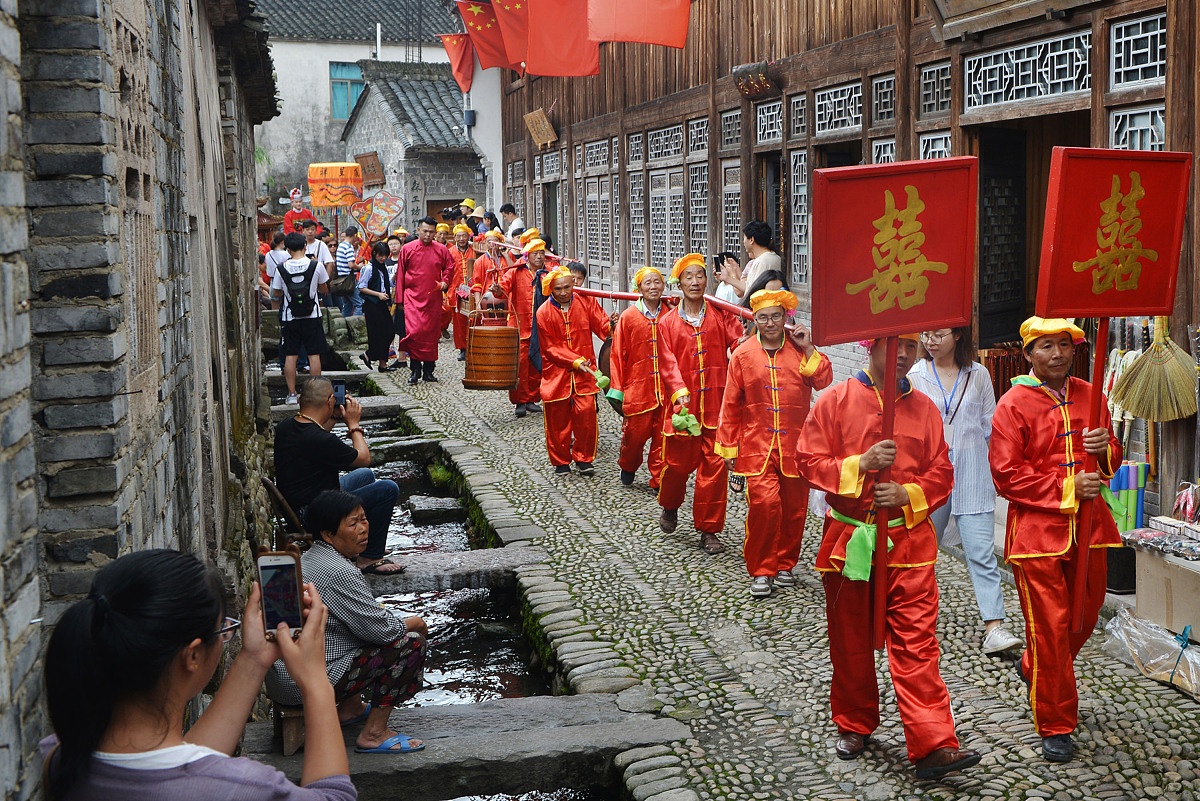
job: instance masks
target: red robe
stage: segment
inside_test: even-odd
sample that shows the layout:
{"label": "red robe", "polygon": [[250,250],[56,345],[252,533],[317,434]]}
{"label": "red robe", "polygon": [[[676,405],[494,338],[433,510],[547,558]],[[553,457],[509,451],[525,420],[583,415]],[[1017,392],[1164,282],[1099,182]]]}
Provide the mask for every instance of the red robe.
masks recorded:
{"label": "red robe", "polygon": [[[1107,575],[1106,548],[1122,544],[1113,517],[1102,497],[1094,502],[1082,631],[1074,634],[1070,626],[1070,605],[1077,552],[1078,500],[1075,494],[1075,478],[1083,462],[1082,433],[1087,426],[1092,385],[1073,376],[1067,379],[1065,403],[1031,376],[1021,376],[996,405],[989,457],[997,490],[1010,501],[1005,538],[1005,558],[1012,566],[1025,619],[1027,648],[1022,657],[1022,669],[1030,681],[1030,699],[1035,725],[1041,737],[1071,733],[1078,724],[1078,694],[1072,663],[1095,626],[1104,597]],[[1122,448],[1111,432],[1108,453],[1098,464],[1100,475],[1109,479],[1122,460]],[[1113,431],[1106,401],[1101,399],[1101,427]]]}
{"label": "red robe", "polygon": [[572,461],[589,463],[594,461],[598,436],[597,415],[594,396],[599,391],[593,374],[579,369],[583,364],[595,362],[592,335],[605,339],[611,331],[610,321],[598,305],[573,302],[565,310],[550,297],[536,312],[542,363],[540,392],[544,405],[544,423],[548,454],[552,465],[564,465]]}
{"label": "red robe", "polygon": [[517,265],[502,272],[499,277],[499,283],[509,305],[508,325],[518,329],[520,343],[517,387],[509,391],[510,402],[520,405],[540,400],[540,373],[530,362],[530,338],[532,334],[534,293],[533,276],[527,263],[523,259]]}
{"label": "red robe", "polygon": [[441,283],[448,283],[452,275],[453,262],[446,246],[435,242],[425,245],[418,239],[403,246],[399,252],[396,276],[396,300],[404,304],[404,318],[407,335],[400,340],[399,349],[420,361],[437,361],[441,327],[442,301]]}
{"label": "red robe", "polygon": [[614,331],[610,359],[611,387],[606,395],[622,400],[624,421],[618,464],[623,471],[635,472],[642,463],[646,442],[651,442],[649,465],[651,488],[658,488],[662,467],[663,413],[686,391],[674,356],[659,336],[659,322],[668,309],[665,304],[660,305],[658,314],[652,319],[641,311],[639,301],[622,312]]}
{"label": "red robe", "polygon": [[308,209],[302,209],[298,211],[289,208],[284,217],[283,229],[285,234],[294,232],[296,231],[295,224],[303,220],[308,219],[315,220],[313,213]]}
{"label": "red robe", "polygon": [[706,304],[701,322],[697,327],[681,318],[678,307],[664,313],[659,328],[660,338],[676,359],[682,379],[690,397],[689,410],[701,425],[701,436],[695,437],[675,430],[668,415],[663,416],[663,466],[658,497],[659,504],[666,509],[678,509],[684,501],[688,476],[696,472],[693,500],[693,526],[697,531],[718,534],[724,529],[727,504],[727,469],[723,459],[715,452],[716,434],[724,391],[730,351],[736,348],[743,331],[742,323],[728,312]]}
{"label": "red robe", "polygon": [[[891,469],[891,480],[907,488],[911,503],[890,512],[891,520],[903,523],[890,528],[885,617],[885,642],[909,757],[914,762],[943,747],[958,747],[948,693],[938,670],[940,651],[935,631],[939,596],[933,570],[937,554],[936,534],[926,516],[949,499],[954,475],[943,435],[941,418],[931,399],[907,385],[896,402],[893,440],[897,443],[897,458]],[[874,474],[859,469],[860,456],[882,438],[881,398],[865,371],[824,393],[814,406],[798,444],[798,465],[811,485],[826,492],[831,508],[848,519],[873,524]],[[823,573],[832,666],[831,705],[838,731],[870,734],[879,726],[879,699],[872,639],[872,588],[876,580],[852,580],[841,575],[854,526],[828,516],[824,519],[824,532],[815,567]]]}
{"label": "red robe", "polygon": [[449,287],[446,294],[447,305],[451,313],[455,348],[460,350],[466,348],[466,337],[470,319],[462,310],[468,307],[467,299],[460,296],[460,287],[466,287],[469,291],[469,281],[472,276],[476,252],[468,246],[465,252],[456,247],[449,247],[454,266]]}

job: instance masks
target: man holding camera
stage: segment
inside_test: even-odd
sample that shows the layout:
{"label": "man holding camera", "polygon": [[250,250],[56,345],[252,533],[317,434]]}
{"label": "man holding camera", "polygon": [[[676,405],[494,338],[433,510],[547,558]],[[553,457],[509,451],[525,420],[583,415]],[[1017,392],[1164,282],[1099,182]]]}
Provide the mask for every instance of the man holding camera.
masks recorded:
{"label": "man holding camera", "polygon": [[[356,495],[362,500],[369,527],[367,546],[355,561],[364,574],[386,574],[401,572],[405,568],[384,558],[389,523],[400,491],[392,480],[377,479],[369,467],[371,458],[364,432],[360,425],[362,409],[358,401],[347,395],[344,406],[337,406],[333,383],[321,376],[306,381],[299,396],[299,413],[276,424],[274,458],[278,489],[303,522],[305,509],[315,496],[325,490],[342,490]],[[350,445],[330,431],[337,421],[346,423],[351,440]]]}

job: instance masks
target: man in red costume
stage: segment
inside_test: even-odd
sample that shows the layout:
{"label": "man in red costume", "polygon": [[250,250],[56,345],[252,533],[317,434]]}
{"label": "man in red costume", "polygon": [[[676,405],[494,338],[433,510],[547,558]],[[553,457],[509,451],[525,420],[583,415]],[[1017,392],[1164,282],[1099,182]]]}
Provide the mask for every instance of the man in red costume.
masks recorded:
{"label": "man in red costume", "polygon": [[621,404],[624,421],[618,461],[621,481],[625,486],[632,485],[637,468],[642,464],[646,443],[650,442],[649,468],[651,489],[659,488],[662,465],[663,413],[680,402],[685,406],[689,400],[674,356],[659,338],[659,323],[664,310],[661,298],[666,285],[662,273],[651,267],[643,267],[635,273],[634,284],[642,297],[622,313],[614,329],[610,358],[611,386],[605,395]]}
{"label": "man in red costume", "polygon": [[412,373],[408,383],[413,386],[423,377],[426,382],[435,382],[434,369],[438,355],[438,345],[441,328],[442,293],[449,284],[453,270],[453,261],[448,249],[433,240],[437,223],[430,216],[419,221],[417,239],[403,246],[399,254],[396,278],[396,301],[403,304],[406,335],[400,342],[400,349],[409,354]]}
{"label": "man in red costume", "polygon": [[594,462],[598,436],[597,413],[595,396],[599,391],[594,375],[595,359],[592,337],[607,338],[612,328],[612,320],[603,313],[599,306],[573,302],[573,278],[565,267],[558,265],[541,279],[542,292],[551,296],[536,312],[542,361],[540,393],[544,404],[544,423],[548,455],[556,473],[569,473],[572,459],[581,475],[594,475]]}
{"label": "man in red costume", "polygon": [[454,267],[447,295],[447,301],[452,313],[453,341],[458,353],[458,361],[465,361],[466,337],[469,321],[466,311],[468,306],[469,286],[473,271],[476,254],[470,243],[473,234],[469,226],[459,223],[453,229],[454,246],[449,249],[454,263]]}
{"label": "man in red costume", "polygon": [[705,260],[701,254],[689,254],[675,262],[671,278],[679,283],[684,298],[679,306],[664,313],[659,328],[660,339],[676,359],[681,377],[690,399],[689,408],[700,426],[700,436],[676,430],[669,415],[663,415],[663,461],[658,498],[661,508],[660,527],[667,533],[674,531],[678,521],[678,510],[684,501],[688,477],[694,472],[693,526],[700,535],[700,548],[712,555],[726,550],[718,535],[724,530],[727,502],[727,466],[715,450],[716,434],[725,385],[730,352],[736,348],[744,327],[734,315],[704,303],[707,280]]}
{"label": "man in red costume", "polygon": [[544,267],[546,254],[545,243],[539,239],[533,239],[523,249],[524,258],[500,275],[498,283],[509,307],[508,325],[518,329],[520,343],[517,386],[509,391],[510,402],[514,404],[516,417],[523,418],[529,412],[542,412],[542,408],[536,402],[540,397],[541,372],[530,362],[530,340],[533,328],[534,300],[533,274]]}
{"label": "man in red costume", "polygon": [[809,412],[812,391],[827,387],[832,380],[832,368],[828,358],[816,351],[806,326],[797,323],[790,332],[785,328],[786,312],[797,307],[796,296],[786,290],[759,290],[749,299],[759,333],[738,347],[730,361],[716,439],[715,453],[724,458],[730,470],[746,477],[748,512],[745,525],[744,559],[751,579],[750,594],[755,597],[769,597],[775,584],[788,588],[796,584],[792,571],[798,559],[807,510],[809,488],[796,467],[796,444]]}
{"label": "man in red costume", "polygon": [[470,288],[473,310],[488,310],[489,324],[503,325],[508,316],[502,313],[506,308],[505,301],[496,294],[500,291],[499,276],[514,264],[513,260],[501,246],[504,236],[498,231],[488,231],[484,236],[486,252],[475,258]]}
{"label": "man in red costume", "polygon": [[295,188],[289,194],[291,204],[291,208],[285,213],[284,218],[283,230],[285,235],[297,230],[297,225],[305,219],[316,221],[315,217],[310,210],[303,208],[303,199],[301,189]]}
{"label": "man in red costume", "polygon": [[[1083,331],[1067,320],[1030,317],[1020,328],[1026,361],[1032,365],[1031,374],[1013,379],[1013,388],[1001,397],[994,416],[990,455],[992,473],[998,492],[1010,501],[1005,540],[1005,559],[1012,567],[1026,623],[1027,648],[1018,667],[1027,683],[1034,722],[1042,741],[1042,754],[1048,761],[1067,762],[1074,756],[1071,734],[1078,724],[1078,692],[1072,663],[1094,628],[1104,599],[1107,574],[1106,549],[1122,543],[1107,503],[1095,501],[1090,532],[1078,532],[1080,502],[1096,499],[1122,459],[1121,445],[1112,434],[1107,402],[1101,399],[1101,427],[1085,429],[1094,386],[1070,375],[1076,344],[1084,340]],[[1070,604],[1081,539],[1088,543],[1088,564],[1082,631],[1071,632]],[[1099,472],[1081,472],[1085,454],[1097,457]]]}
{"label": "man in red costume", "polygon": [[[876,579],[872,575],[876,509],[883,509],[890,521],[886,579],[885,643],[909,758],[915,765],[917,779],[934,778],[978,763],[979,753],[959,749],[949,697],[938,667],[940,653],[935,631],[939,595],[933,571],[939,545],[927,514],[948,500],[954,477],[938,411],[926,394],[913,391],[905,376],[917,358],[917,335],[900,337],[897,362],[897,391],[893,440],[882,440],[882,395],[878,385],[887,368],[884,340],[874,341],[868,368],[820,396],[799,439],[797,455],[801,472],[812,485],[826,492],[830,508],[815,566],[823,575],[832,668],[831,707],[839,735],[834,749],[841,760],[858,757],[879,724],[879,697],[873,648],[872,599]],[[876,473],[890,467],[890,481],[878,483]]]}

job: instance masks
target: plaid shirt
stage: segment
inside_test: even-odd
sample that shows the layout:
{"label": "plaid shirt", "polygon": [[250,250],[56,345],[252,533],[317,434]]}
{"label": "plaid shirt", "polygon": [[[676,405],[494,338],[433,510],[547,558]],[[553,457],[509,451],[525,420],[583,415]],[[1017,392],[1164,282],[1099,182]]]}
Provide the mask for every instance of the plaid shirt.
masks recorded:
{"label": "plaid shirt", "polygon": [[[364,575],[353,563],[327,544],[318,540],[301,558],[303,581],[313,583],[329,611],[325,635],[327,673],[332,684],[336,684],[349,668],[356,654],[365,648],[390,644],[408,633],[404,620],[381,605],[373,595]],[[282,660],[278,660],[267,674],[266,680],[268,696],[278,703],[298,706],[302,701],[299,689],[288,673]]]}

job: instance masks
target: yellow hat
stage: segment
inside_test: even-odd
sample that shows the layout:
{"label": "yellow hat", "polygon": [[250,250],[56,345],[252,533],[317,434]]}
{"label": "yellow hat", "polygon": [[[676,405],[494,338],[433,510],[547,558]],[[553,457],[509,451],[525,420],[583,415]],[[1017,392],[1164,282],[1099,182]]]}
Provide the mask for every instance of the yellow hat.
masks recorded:
{"label": "yellow hat", "polygon": [[521,252],[526,254],[538,251],[546,251],[546,245],[544,241],[540,239],[534,239],[525,243],[525,244]]}
{"label": "yellow hat", "polygon": [[644,266],[635,273],[634,280],[634,285],[639,288],[643,280],[652,273],[659,276],[661,278],[663,277],[662,273],[657,268],[649,266]]}
{"label": "yellow hat", "polygon": [[408,231],[402,228],[398,228],[393,231],[393,235],[404,237],[408,237],[409,233]]}
{"label": "yellow hat", "polygon": [[793,310],[797,308],[798,300],[792,292],[783,289],[777,290],[768,290],[764,289],[756,292],[749,299],[751,311],[756,312],[763,308],[780,306],[787,310]]}
{"label": "yellow hat", "polygon": [[466,198],[460,202],[459,206],[466,206],[471,209],[474,210],[476,206],[474,199]]}
{"label": "yellow hat", "polygon": [[485,232],[484,236],[485,240],[491,239],[500,240],[504,239],[504,235],[497,230],[493,229]]}
{"label": "yellow hat", "polygon": [[455,225],[452,232],[455,236],[459,233],[464,233],[464,232],[469,234],[473,233],[472,229],[468,226],[464,224],[460,223]]}
{"label": "yellow hat", "polygon": [[1020,330],[1023,347],[1026,347],[1039,338],[1043,336],[1065,333],[1069,333],[1075,345],[1081,343],[1086,339],[1083,330],[1067,319],[1061,318],[1044,318],[1033,316],[1022,323]]}
{"label": "yellow hat", "polygon": [[572,277],[570,272],[564,264],[557,264],[541,278],[541,287],[543,295],[549,295],[551,287],[556,280],[566,277]]}
{"label": "yellow hat", "polygon": [[688,267],[695,266],[706,268],[706,263],[703,255],[696,253],[689,253],[677,260],[674,264],[671,274],[672,279],[677,281],[681,278],[682,274]]}
{"label": "yellow hat", "polygon": [[442,223],[437,223],[435,230],[437,232],[450,232],[451,228],[449,224],[444,222]]}
{"label": "yellow hat", "polygon": [[520,235],[519,240],[520,244],[523,246],[535,239],[541,239],[539,230],[536,227],[527,229]]}

